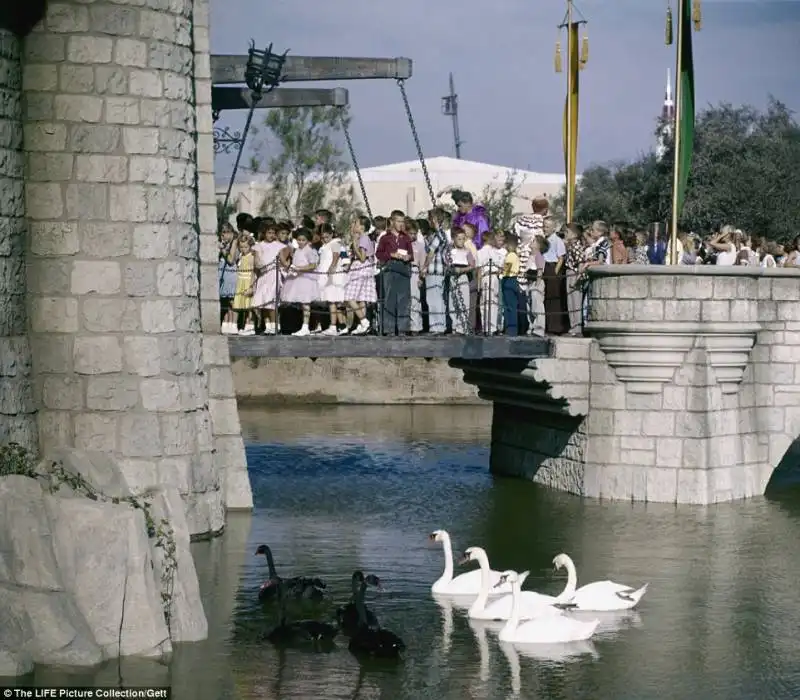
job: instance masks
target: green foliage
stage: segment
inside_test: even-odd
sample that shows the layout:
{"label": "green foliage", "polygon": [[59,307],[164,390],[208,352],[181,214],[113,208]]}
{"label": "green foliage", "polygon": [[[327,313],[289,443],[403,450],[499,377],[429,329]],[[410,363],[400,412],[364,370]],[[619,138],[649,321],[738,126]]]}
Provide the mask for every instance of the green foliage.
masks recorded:
{"label": "green foliage", "polygon": [[250,167],[255,172],[263,172],[267,175],[270,187],[261,208],[261,213],[294,220],[319,208],[327,208],[334,212],[338,228],[343,229],[349,225],[349,221],[357,212],[357,195],[347,178],[350,168],[339,145],[345,126],[349,127],[350,119],[347,107],[299,107],[269,110],[264,120],[268,136],[254,145],[255,155],[251,158]]}
{"label": "green foliage", "polygon": [[224,198],[219,198],[216,200],[217,216],[217,221],[223,223],[228,222],[236,213],[236,206],[229,200],[226,205]]}
{"label": "green foliage", "polygon": [[14,475],[19,475],[31,478],[37,478],[37,474],[34,461],[30,454],[25,448],[14,442],[0,445],[0,477]]}
{"label": "green foliage", "polygon": [[143,512],[148,538],[152,540],[155,547],[162,550],[161,583],[161,599],[166,622],[169,628],[174,588],[174,580],[177,569],[176,544],[173,529],[166,518],[156,521],[152,513],[152,497],[149,493],[140,497],[131,497],[123,499],[108,497],[98,491],[80,475],[66,470],[60,462],[44,462],[38,471],[33,457],[25,448],[16,443],[0,444],[0,476],[20,475],[36,479],[46,479],[49,493],[56,493],[62,486],[66,486],[74,492],[94,501],[110,502],[116,504],[123,502]]}
{"label": "green foliage", "polygon": [[514,202],[519,196],[521,188],[524,183],[524,177],[520,178],[519,173],[516,170],[509,172],[504,182],[500,185],[490,184],[485,186],[477,201],[484,206],[487,211],[492,228],[500,230],[509,230],[512,226],[514,220],[518,213],[514,210]]}
{"label": "green foliage", "polygon": [[[721,224],[730,223],[748,232],[777,240],[786,240],[796,235],[800,214],[800,127],[790,111],[780,102],[772,100],[766,110],[761,112],[750,106],[736,107],[725,104],[710,108],[699,114],[696,122],[693,165],[690,175],[688,195],[681,220],[682,227],[704,233],[717,229]],[[664,158],[660,162],[652,151],[631,162],[592,166],[584,171],[577,186],[575,219],[585,223],[597,219],[626,222],[641,227],[653,222],[667,222],[671,212],[673,144],[668,142]]]}

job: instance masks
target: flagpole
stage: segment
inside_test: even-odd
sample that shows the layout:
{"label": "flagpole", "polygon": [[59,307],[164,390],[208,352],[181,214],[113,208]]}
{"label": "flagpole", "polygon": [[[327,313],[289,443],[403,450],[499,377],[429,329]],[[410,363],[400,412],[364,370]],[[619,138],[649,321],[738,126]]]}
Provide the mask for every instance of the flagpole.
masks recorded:
{"label": "flagpole", "polygon": [[573,18],[573,0],[567,0],[567,33],[568,37],[567,46],[567,114],[566,129],[567,133],[566,142],[566,176],[567,188],[566,205],[567,223],[571,223],[574,210],[574,194],[571,182],[571,173],[573,168],[572,159],[573,150],[572,137],[572,102],[571,98],[573,86],[572,64],[573,40],[572,24]]}
{"label": "flagpole", "polygon": [[670,225],[669,265],[678,265],[678,241],[679,193],[680,171],[679,164],[682,135],[681,119],[683,99],[682,60],[685,7],[685,0],[678,0],[676,76],[674,131],[674,158],[672,204],[672,213]]}

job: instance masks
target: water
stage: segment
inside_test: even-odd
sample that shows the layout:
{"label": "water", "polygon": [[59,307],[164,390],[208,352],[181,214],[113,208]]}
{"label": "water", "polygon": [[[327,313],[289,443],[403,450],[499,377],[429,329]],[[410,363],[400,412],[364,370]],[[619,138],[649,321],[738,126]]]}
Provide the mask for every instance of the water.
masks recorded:
{"label": "water", "polygon": [[[57,669],[36,669],[35,684],[172,684],[178,700],[352,698],[393,700],[535,698],[571,699],[780,699],[800,697],[800,609],[797,587],[800,576],[800,499],[791,496],[775,502],[763,499],[706,508],[600,503],[551,492],[519,480],[492,478],[487,471],[490,413],[480,408],[328,407],[318,410],[242,411],[256,505],[254,515],[231,517],[225,537],[193,546],[212,635],[207,642],[179,647],[171,667],[131,659],[88,673],[68,675]],[[558,594],[566,581],[550,567],[553,556],[564,550],[574,558],[582,582],[608,578],[632,585],[651,582],[638,613],[607,621],[586,652],[573,658],[528,658],[498,644],[494,633],[468,623],[463,613],[437,604],[430,595],[430,584],[442,573],[442,547],[429,545],[426,534],[439,527],[450,531],[457,551],[474,544],[487,548],[494,569],[531,569],[526,588]],[[320,574],[341,600],[349,596],[349,576],[356,567],[381,576],[387,591],[368,601],[383,625],[403,636],[408,648],[401,665],[361,663],[348,652],[343,638],[334,653],[279,652],[257,638],[274,620],[257,601],[257,590],[265,574],[264,560],[252,554],[261,542],[272,546],[280,574]]]}

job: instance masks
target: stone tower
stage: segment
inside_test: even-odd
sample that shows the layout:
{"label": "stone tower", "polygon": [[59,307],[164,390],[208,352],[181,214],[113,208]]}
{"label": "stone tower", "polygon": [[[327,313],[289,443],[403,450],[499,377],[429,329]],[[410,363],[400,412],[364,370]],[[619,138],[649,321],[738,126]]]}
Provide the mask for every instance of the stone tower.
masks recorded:
{"label": "stone tower", "polygon": [[[0,441],[17,441],[44,453],[62,447],[108,452],[118,459],[128,479],[143,488],[163,483],[175,484],[183,496],[191,532],[196,535],[222,530],[225,508],[250,509],[252,503],[225,338],[219,335],[208,18],[208,0],[66,0],[50,3],[45,16],[24,39],[0,29],[0,294]],[[19,32],[20,28],[7,20],[2,24]]]}

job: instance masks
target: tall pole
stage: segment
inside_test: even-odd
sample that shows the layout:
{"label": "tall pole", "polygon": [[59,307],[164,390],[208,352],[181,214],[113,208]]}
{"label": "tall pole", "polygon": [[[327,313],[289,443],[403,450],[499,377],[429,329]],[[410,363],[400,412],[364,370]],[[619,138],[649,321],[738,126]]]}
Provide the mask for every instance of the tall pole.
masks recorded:
{"label": "tall pole", "polygon": [[679,203],[678,199],[680,170],[679,165],[679,158],[681,150],[682,130],[681,119],[677,117],[682,113],[682,108],[684,97],[681,76],[681,60],[684,40],[683,33],[685,4],[682,0],[677,3],[678,9],[677,25],[679,29],[678,33],[677,42],[675,103],[674,134],[674,153],[672,211],[670,226],[669,265],[678,265],[678,233]]}
{"label": "tall pole", "polygon": [[570,183],[570,175],[572,172],[572,155],[573,151],[572,136],[572,101],[573,77],[571,67],[571,60],[573,49],[573,34],[572,30],[573,14],[573,0],[567,0],[567,70],[566,131],[566,175],[567,181],[566,206],[567,218],[571,219],[574,211],[573,192]]}
{"label": "tall pole", "polygon": [[458,118],[458,96],[455,91],[453,72],[449,73],[449,95],[442,98],[442,110],[444,115],[451,117],[456,158],[461,160],[461,148],[462,142],[460,138],[460,134]]}

